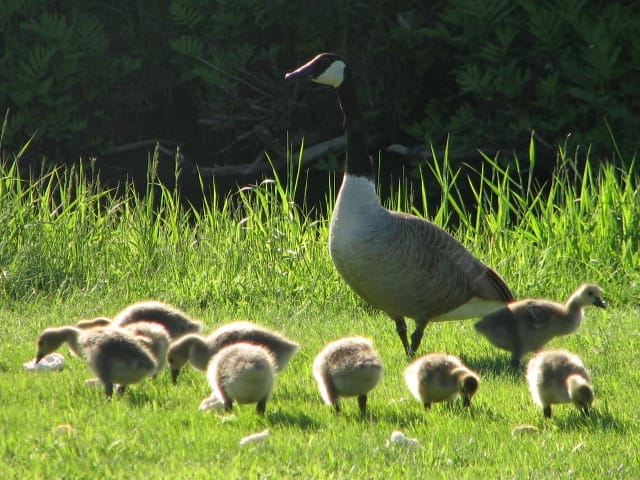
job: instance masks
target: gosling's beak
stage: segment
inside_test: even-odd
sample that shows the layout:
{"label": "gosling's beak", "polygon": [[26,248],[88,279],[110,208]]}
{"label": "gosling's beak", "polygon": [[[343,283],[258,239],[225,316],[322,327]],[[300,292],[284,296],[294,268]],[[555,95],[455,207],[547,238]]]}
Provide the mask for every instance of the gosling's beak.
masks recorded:
{"label": "gosling's beak", "polygon": [[600,297],[596,297],[593,302],[593,305],[597,307],[604,308],[606,308],[606,302],[601,299]]}
{"label": "gosling's beak", "polygon": [[583,412],[585,416],[590,416],[590,408],[587,406],[583,408],[582,411]]}
{"label": "gosling's beak", "polygon": [[469,396],[463,396],[463,406],[466,408],[470,407],[471,399],[471,397]]}
{"label": "gosling's beak", "polygon": [[177,379],[180,372],[180,370],[177,370],[171,369],[171,374],[172,382],[175,386],[177,383]]}

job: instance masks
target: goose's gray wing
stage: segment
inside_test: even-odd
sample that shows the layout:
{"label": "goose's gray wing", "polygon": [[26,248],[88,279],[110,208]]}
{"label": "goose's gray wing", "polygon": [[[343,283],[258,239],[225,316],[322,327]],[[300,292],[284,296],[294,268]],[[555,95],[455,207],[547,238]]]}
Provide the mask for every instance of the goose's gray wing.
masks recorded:
{"label": "goose's gray wing", "polygon": [[465,303],[474,296],[482,300],[506,302],[512,301],[514,297],[507,285],[497,272],[480,261],[454,237],[439,227],[423,219],[407,214],[394,214],[396,229],[395,249],[400,252],[404,252],[405,258],[403,262],[406,271],[411,272],[412,281],[418,284],[417,292],[427,305],[442,305],[441,311],[433,313],[438,314]]}

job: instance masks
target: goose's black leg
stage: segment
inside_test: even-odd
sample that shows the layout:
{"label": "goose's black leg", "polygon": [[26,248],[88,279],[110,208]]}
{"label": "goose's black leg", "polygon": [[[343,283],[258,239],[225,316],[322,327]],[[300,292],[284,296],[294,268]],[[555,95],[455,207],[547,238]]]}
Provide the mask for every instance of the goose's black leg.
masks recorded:
{"label": "goose's black leg", "polygon": [[545,418],[551,418],[552,414],[551,411],[551,407],[550,405],[543,407],[543,413]]}
{"label": "goose's black leg", "polygon": [[418,350],[420,346],[423,335],[427,322],[420,322],[416,321],[416,327],[411,337],[411,348],[412,356],[414,356]]}
{"label": "goose's black leg", "polygon": [[396,331],[402,343],[406,354],[410,358],[414,355],[408,341],[407,334],[407,328],[405,320],[401,315],[396,317],[392,317],[396,325]]}

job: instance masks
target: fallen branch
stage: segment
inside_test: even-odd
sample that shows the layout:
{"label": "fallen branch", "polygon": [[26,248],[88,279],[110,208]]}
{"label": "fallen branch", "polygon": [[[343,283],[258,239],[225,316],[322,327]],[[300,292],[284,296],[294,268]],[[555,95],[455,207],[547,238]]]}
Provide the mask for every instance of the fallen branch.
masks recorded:
{"label": "fallen branch", "polygon": [[[211,167],[199,167],[195,165],[183,158],[180,165],[195,174],[198,173],[204,176],[214,176],[252,175],[272,172],[273,168],[278,169],[286,167],[286,156],[282,155],[275,161],[273,161],[273,166],[265,160],[264,155],[260,154],[253,162],[247,164]],[[330,154],[338,154],[344,152],[346,145],[346,140],[344,136],[340,136],[303,149],[302,152],[301,165],[305,167],[311,164],[320,158]],[[300,157],[300,151],[291,154],[294,160]]]}

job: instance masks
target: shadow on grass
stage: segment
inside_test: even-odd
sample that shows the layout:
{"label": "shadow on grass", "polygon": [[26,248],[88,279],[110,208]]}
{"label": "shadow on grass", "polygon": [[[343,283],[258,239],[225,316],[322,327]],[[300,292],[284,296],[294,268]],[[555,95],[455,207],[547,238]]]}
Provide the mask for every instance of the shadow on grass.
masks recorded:
{"label": "shadow on grass", "polygon": [[313,418],[302,412],[289,412],[281,410],[277,410],[270,412],[267,409],[266,416],[269,423],[276,425],[282,425],[300,428],[303,430],[315,430],[319,427],[320,423]]}
{"label": "shadow on grass", "polygon": [[516,379],[519,378],[524,377],[524,366],[517,367],[511,364],[510,357],[509,355],[496,355],[498,356],[485,357],[473,357],[463,356],[463,360],[468,366],[476,371],[481,375],[490,373],[494,375]]}
{"label": "shadow on grass", "polygon": [[558,408],[554,412],[554,416],[552,420],[557,428],[564,430],[583,430],[585,429],[595,431],[613,431],[617,433],[626,433],[630,426],[619,420],[608,411],[603,411],[593,408],[588,417],[575,409],[565,415],[556,415]]}

